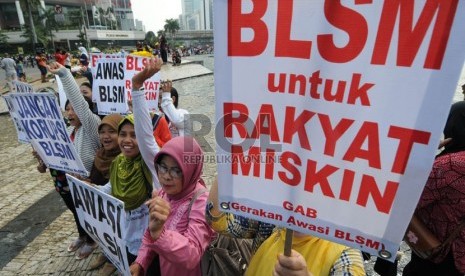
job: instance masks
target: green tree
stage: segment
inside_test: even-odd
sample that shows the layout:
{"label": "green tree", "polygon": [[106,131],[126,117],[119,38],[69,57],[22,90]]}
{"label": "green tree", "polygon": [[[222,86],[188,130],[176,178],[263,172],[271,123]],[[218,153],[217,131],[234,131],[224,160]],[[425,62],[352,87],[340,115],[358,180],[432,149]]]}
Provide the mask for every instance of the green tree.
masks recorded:
{"label": "green tree", "polygon": [[56,22],[55,17],[55,13],[54,9],[51,8],[47,10],[39,17],[39,21],[45,23],[42,25],[45,29],[45,33],[47,31],[50,38],[51,46],[54,50],[55,47],[54,40],[54,35],[52,32],[53,30],[58,31],[59,29],[59,24]]}
{"label": "green tree", "polygon": [[179,23],[177,19],[166,19],[165,22],[164,28],[165,32],[166,32],[170,33],[172,41],[174,40],[176,33],[180,28]]}
{"label": "green tree", "polygon": [[145,38],[145,42],[153,48],[155,47],[155,43],[157,42],[157,38],[153,31],[150,31],[146,33]]}
{"label": "green tree", "polygon": [[88,48],[89,48],[85,26],[86,26],[84,17],[84,13],[82,9],[78,9],[80,10],[75,10],[70,12],[69,14],[70,20],[73,27],[75,26],[79,31],[79,34],[76,36],[79,38],[79,42],[83,45],[84,45]]}
{"label": "green tree", "polygon": [[[47,32],[46,32],[44,27],[39,24],[38,24],[32,28],[28,25],[26,25],[25,24],[23,33],[19,36],[26,38],[26,41],[33,44],[33,50],[37,50],[36,49],[35,47],[39,44],[43,45],[44,46],[48,44],[49,40],[49,38]],[[38,39],[35,43],[33,39]]]}
{"label": "green tree", "polygon": [[[26,31],[22,34],[28,35],[28,41],[32,42],[33,47],[33,51],[34,49],[35,51],[36,45],[40,40],[37,33],[35,29],[35,23],[33,17],[33,12],[38,14],[38,10],[42,8],[40,5],[40,0],[21,0],[20,2],[22,9],[27,11],[27,15],[28,23],[29,25],[26,24]],[[30,30],[28,32],[27,29],[28,29]]]}

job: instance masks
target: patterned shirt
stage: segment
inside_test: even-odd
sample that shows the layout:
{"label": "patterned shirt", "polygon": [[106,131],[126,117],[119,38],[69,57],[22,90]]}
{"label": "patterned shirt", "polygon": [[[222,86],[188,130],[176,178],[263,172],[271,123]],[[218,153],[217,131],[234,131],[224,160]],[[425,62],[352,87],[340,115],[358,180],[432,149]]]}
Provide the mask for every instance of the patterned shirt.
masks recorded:
{"label": "patterned shirt", "polygon": [[[229,213],[223,213],[219,216],[214,216],[210,213],[213,206],[213,202],[208,202],[206,208],[206,220],[217,233],[226,235],[237,238],[248,238],[253,239],[252,249],[254,254],[259,247],[273,232],[273,231],[279,229],[275,225],[262,222]],[[347,276],[364,275],[364,268],[363,259],[359,250],[352,248],[347,248],[342,252],[340,257],[335,262],[331,268],[329,276]]]}

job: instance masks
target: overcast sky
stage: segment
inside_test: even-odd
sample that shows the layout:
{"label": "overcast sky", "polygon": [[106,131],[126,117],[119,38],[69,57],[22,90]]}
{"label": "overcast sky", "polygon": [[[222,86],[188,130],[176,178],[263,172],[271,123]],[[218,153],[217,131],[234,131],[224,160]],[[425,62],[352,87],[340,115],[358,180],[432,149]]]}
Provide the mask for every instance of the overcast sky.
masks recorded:
{"label": "overcast sky", "polygon": [[142,21],[145,26],[145,31],[152,31],[156,34],[158,30],[163,29],[166,19],[178,19],[182,11],[181,4],[181,0],[131,0],[132,10],[133,10],[134,18]]}

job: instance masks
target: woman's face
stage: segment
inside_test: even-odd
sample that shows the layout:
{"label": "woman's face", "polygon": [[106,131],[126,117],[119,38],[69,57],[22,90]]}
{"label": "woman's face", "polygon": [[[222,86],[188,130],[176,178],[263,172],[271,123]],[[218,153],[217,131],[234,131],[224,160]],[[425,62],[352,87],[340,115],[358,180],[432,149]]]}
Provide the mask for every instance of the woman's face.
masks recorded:
{"label": "woman's face", "polygon": [[157,166],[158,166],[158,175],[159,181],[164,191],[169,195],[175,195],[181,192],[183,188],[183,176],[182,171],[175,159],[168,155],[164,155]]}
{"label": "woman's face", "polygon": [[68,104],[65,108],[66,114],[70,125],[76,127],[82,126],[81,125],[81,123],[71,104]]}
{"label": "woman's face", "polygon": [[119,145],[118,144],[118,135],[117,131],[108,125],[104,123],[99,130],[99,138],[100,142],[105,150],[112,150],[116,149]]}
{"label": "woman's face", "polygon": [[125,123],[121,128],[119,133],[118,136],[118,144],[120,148],[123,155],[128,158],[133,158],[138,156],[139,152],[138,144],[136,138],[135,130],[133,125],[129,123]]}
{"label": "woman's face", "polygon": [[92,90],[88,87],[84,85],[83,85],[80,87],[80,91],[84,97],[90,100],[92,100]]}

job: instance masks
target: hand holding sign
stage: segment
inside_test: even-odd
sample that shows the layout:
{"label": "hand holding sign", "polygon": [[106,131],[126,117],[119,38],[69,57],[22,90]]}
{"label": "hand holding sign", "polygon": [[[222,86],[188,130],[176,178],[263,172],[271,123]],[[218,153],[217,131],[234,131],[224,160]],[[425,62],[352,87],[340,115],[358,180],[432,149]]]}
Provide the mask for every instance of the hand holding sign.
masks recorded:
{"label": "hand holding sign", "polygon": [[171,209],[170,204],[166,200],[158,196],[151,199],[146,203],[149,208],[149,214],[150,218],[149,225],[149,229],[152,239],[156,240],[160,235],[163,229],[164,224],[169,216]]}
{"label": "hand holding sign", "polygon": [[149,60],[148,61],[143,70],[135,75],[132,79],[132,84],[133,90],[139,90],[143,85],[144,81],[150,78],[160,70],[163,63],[161,59],[159,58],[153,58]]}
{"label": "hand holding sign", "polygon": [[286,256],[282,254],[278,254],[278,259],[274,269],[273,275],[285,275],[306,276],[313,276],[313,274],[308,271],[306,261],[302,255],[296,251],[292,249],[291,256]]}

